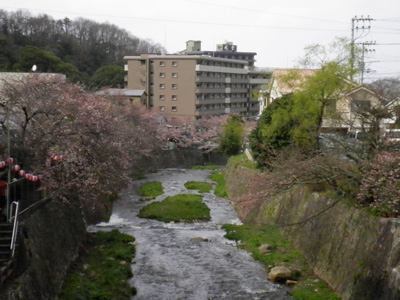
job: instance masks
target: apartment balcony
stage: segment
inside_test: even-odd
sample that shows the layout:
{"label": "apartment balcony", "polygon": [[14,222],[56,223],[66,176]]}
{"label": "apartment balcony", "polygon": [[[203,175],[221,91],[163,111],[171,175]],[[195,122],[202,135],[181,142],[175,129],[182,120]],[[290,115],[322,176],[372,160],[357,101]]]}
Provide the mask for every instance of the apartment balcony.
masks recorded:
{"label": "apartment balcony", "polygon": [[224,110],[226,114],[234,113],[238,113],[238,114],[247,112],[247,108],[245,107],[232,107],[228,108],[225,108]]}
{"label": "apartment balcony", "polygon": [[228,97],[226,98],[225,99],[225,103],[247,103],[248,99],[246,98],[232,98]]}
{"label": "apartment balcony", "polygon": [[235,78],[227,77],[229,78],[225,78],[225,83],[246,83],[246,85],[249,81],[249,79],[247,78]]}
{"label": "apartment balcony", "polygon": [[253,106],[249,106],[248,109],[250,112],[258,112],[259,110],[259,105],[255,105]]}
{"label": "apartment balcony", "polygon": [[225,114],[225,108],[219,108],[217,109],[206,109],[196,110],[195,113],[196,116],[213,115],[221,114]]}
{"label": "apartment balcony", "polygon": [[198,76],[195,78],[195,82],[213,83],[225,83],[225,78],[221,77],[217,77],[203,76]]}
{"label": "apartment balcony", "polygon": [[265,85],[269,84],[270,80],[271,79],[255,78],[249,78],[249,82],[250,84],[261,85]]}
{"label": "apartment balcony", "polygon": [[225,100],[225,98],[215,98],[213,99],[199,99],[195,100],[195,104],[197,105],[201,105],[216,104],[222,104],[226,103]]}
{"label": "apartment balcony", "polygon": [[246,93],[248,92],[247,88],[225,88],[225,93]]}
{"label": "apartment balcony", "polygon": [[233,68],[217,66],[201,65],[196,65],[195,70],[195,71],[204,72],[226,73],[233,74],[247,74],[248,71],[246,69],[242,68]]}
{"label": "apartment balcony", "polygon": [[216,88],[200,87],[195,89],[195,93],[199,93],[206,94],[204,93],[220,94],[224,94],[225,92],[225,88]]}

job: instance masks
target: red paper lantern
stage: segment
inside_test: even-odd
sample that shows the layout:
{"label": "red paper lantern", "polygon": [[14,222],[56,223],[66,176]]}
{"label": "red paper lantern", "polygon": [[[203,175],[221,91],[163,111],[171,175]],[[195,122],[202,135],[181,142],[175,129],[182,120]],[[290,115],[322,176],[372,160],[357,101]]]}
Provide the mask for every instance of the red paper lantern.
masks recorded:
{"label": "red paper lantern", "polygon": [[3,161],[1,161],[0,164],[0,168],[4,168],[6,165],[7,164]]}
{"label": "red paper lantern", "polygon": [[21,170],[21,167],[18,165],[14,165],[13,170],[17,172]]}
{"label": "red paper lantern", "polygon": [[35,182],[38,180],[38,177],[34,175],[31,177],[31,179],[34,183]]}
{"label": "red paper lantern", "polygon": [[20,170],[18,173],[19,176],[24,177],[25,177],[26,173],[24,170]]}
{"label": "red paper lantern", "polygon": [[7,161],[8,164],[13,164],[14,160],[13,158],[8,158]]}

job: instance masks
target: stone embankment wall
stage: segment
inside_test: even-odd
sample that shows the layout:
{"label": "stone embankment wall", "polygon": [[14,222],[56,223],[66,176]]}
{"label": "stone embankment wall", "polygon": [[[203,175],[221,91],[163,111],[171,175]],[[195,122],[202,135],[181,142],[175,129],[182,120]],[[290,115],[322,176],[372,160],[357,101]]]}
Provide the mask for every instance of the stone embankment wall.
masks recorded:
{"label": "stone embankment wall", "polygon": [[[94,203],[79,203],[73,200],[68,203],[61,203],[57,201],[49,201],[24,214],[22,217],[20,226],[21,230],[17,260],[17,277],[0,290],[0,299],[17,300],[33,299],[38,300],[52,300],[56,299],[70,265],[78,256],[85,237],[87,225],[97,223],[110,216],[111,206],[110,200],[105,196]],[[224,158],[215,155],[205,156],[198,151],[186,150],[160,152],[141,159],[140,166],[137,170],[132,170],[133,174],[141,174],[163,168],[170,167],[187,167],[208,162],[225,163]]]}
{"label": "stone embankment wall", "polygon": [[[263,199],[248,217],[247,221],[261,223],[274,223],[281,227],[282,233],[301,251],[316,275],[327,282],[345,300],[389,300],[400,299],[400,221],[396,219],[379,218],[347,205],[344,200],[337,202],[338,199],[333,199],[325,195],[316,193],[305,187],[297,187],[273,197]],[[249,180],[263,182],[262,174],[236,165],[231,161],[227,168],[227,183],[229,195],[240,214],[241,206],[237,200],[244,196],[259,192],[264,188],[262,184],[257,188],[249,184]]]}
{"label": "stone embankment wall", "polygon": [[227,162],[227,157],[223,155],[219,155],[214,153],[204,154],[199,151],[195,149],[179,149],[175,150],[167,150],[158,152],[150,155],[142,156],[137,158],[137,163],[138,167],[136,170],[132,170],[137,174],[143,174],[154,171],[158,169],[171,168],[188,167],[196,165],[200,165],[206,163],[214,163],[218,165],[225,165]]}
{"label": "stone embankment wall", "polygon": [[21,235],[19,239],[19,249],[17,257],[17,262],[18,268],[17,272],[19,276],[14,280],[6,285],[6,289],[0,294],[0,299],[16,300],[29,299],[55,299],[60,289],[66,273],[71,263],[78,255],[80,246],[85,236],[86,226],[80,207],[74,203],[68,204],[50,201],[25,217],[21,223]]}

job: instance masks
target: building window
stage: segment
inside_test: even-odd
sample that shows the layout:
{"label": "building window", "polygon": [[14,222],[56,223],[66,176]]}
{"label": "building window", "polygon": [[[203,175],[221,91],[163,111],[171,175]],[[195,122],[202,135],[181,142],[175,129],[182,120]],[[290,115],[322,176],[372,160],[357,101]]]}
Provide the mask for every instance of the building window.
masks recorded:
{"label": "building window", "polygon": [[172,84],[172,89],[177,89],[177,84]]}
{"label": "building window", "polygon": [[160,78],[165,78],[165,73],[161,73],[159,74]]}
{"label": "building window", "polygon": [[160,61],[159,65],[162,67],[166,66],[165,65],[165,62],[164,61]]}
{"label": "building window", "polygon": [[161,111],[165,111],[165,106],[160,106],[159,109]]}
{"label": "building window", "polygon": [[351,103],[351,110],[352,112],[356,112],[360,113],[362,112],[366,112],[370,111],[371,106],[371,102],[367,100],[352,100]]}
{"label": "building window", "polygon": [[172,78],[177,78],[178,77],[178,73],[172,73]]}
{"label": "building window", "polygon": [[173,67],[177,67],[178,65],[178,61],[172,61],[172,65]]}
{"label": "building window", "polygon": [[174,113],[175,112],[177,111],[177,107],[176,106],[172,106],[171,109]]}
{"label": "building window", "polygon": [[159,87],[161,89],[165,89],[165,84],[160,84]]}
{"label": "building window", "polygon": [[172,95],[171,98],[172,101],[176,101],[177,99],[177,95]]}
{"label": "building window", "polygon": [[164,95],[160,95],[159,98],[160,101],[164,101],[165,100],[165,96]]}

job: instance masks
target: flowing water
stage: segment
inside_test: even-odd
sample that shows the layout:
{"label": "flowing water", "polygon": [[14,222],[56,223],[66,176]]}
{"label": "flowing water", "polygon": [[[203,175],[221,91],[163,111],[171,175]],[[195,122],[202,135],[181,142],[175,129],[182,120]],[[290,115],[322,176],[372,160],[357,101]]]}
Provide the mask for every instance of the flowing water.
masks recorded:
{"label": "flowing water", "polygon": [[[247,300],[263,299],[280,300],[291,299],[287,294],[287,287],[269,282],[263,266],[258,262],[252,259],[251,255],[245,251],[236,248],[235,243],[224,238],[225,231],[221,229],[221,224],[240,224],[237,214],[227,200],[216,197],[212,192],[203,194],[203,200],[211,211],[211,221],[192,223],[166,223],[137,217],[138,210],[149,203],[141,201],[134,188],[123,191],[114,205],[112,215],[109,222],[90,227],[89,231],[118,229],[122,232],[134,236],[137,242],[136,251],[136,256],[132,265],[134,276],[130,283],[137,288],[138,293],[131,300]],[[152,201],[161,201],[167,196],[171,196],[181,193],[198,193],[186,189],[183,184],[187,181],[210,181],[207,177],[211,174],[209,170],[166,169],[150,175],[144,180],[137,181],[139,185],[147,181],[159,181],[163,183],[164,194]]]}

